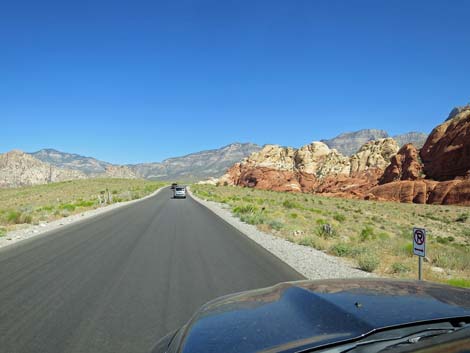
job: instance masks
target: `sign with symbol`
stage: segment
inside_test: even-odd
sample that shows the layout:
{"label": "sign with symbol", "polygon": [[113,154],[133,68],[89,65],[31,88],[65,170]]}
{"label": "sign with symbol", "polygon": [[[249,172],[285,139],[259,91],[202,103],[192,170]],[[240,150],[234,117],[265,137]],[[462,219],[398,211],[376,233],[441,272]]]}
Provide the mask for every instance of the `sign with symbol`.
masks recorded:
{"label": "sign with symbol", "polygon": [[413,254],[421,257],[425,257],[426,253],[425,249],[426,239],[426,230],[422,228],[413,228]]}

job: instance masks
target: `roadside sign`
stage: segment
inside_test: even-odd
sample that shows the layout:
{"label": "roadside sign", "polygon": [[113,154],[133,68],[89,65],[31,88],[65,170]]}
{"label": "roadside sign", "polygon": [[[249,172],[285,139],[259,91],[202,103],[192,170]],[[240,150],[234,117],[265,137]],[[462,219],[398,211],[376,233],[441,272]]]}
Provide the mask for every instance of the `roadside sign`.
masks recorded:
{"label": "roadside sign", "polygon": [[413,254],[421,257],[425,257],[426,255],[426,251],[425,247],[426,243],[426,230],[423,228],[413,228]]}

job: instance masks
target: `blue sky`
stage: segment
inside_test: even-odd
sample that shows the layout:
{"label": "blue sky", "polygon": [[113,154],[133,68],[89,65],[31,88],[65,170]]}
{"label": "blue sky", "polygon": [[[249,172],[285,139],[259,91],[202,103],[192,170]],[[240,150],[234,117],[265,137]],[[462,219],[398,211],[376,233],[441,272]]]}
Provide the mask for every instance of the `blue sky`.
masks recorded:
{"label": "blue sky", "polygon": [[217,147],[236,141],[297,146],[344,132],[367,128],[386,129],[391,135],[414,130],[427,132],[444,120],[453,106],[470,102],[470,27],[468,23],[470,1],[418,1],[402,0],[376,1],[256,0],[100,1],[28,1],[16,0],[0,3],[0,153],[17,147],[28,152],[48,147],[92,156],[115,163],[130,163],[161,160],[165,158]]}

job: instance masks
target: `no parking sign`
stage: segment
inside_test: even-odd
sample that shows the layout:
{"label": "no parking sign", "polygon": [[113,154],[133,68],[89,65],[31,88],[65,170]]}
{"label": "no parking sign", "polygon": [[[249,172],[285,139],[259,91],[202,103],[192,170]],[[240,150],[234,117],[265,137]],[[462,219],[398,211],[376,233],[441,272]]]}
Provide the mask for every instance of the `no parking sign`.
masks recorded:
{"label": "no parking sign", "polygon": [[413,228],[413,253],[418,256],[423,257],[427,256],[426,255],[426,230],[423,228]]}

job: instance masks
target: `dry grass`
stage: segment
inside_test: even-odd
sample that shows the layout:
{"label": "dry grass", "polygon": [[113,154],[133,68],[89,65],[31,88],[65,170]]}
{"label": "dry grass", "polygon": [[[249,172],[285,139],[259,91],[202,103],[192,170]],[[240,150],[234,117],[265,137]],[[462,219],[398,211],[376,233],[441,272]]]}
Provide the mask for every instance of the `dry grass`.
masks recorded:
{"label": "dry grass", "polygon": [[[195,194],[205,199],[229,204],[235,215],[245,222],[255,225],[262,230],[294,242],[314,247],[334,255],[349,258],[361,268],[383,275],[402,278],[417,278],[417,258],[411,254],[412,227],[423,227],[427,229],[428,238],[427,257],[424,268],[424,277],[429,280],[445,282],[452,279],[456,280],[470,278],[470,209],[465,207],[407,204],[343,199],[307,194],[284,193],[236,187],[201,185],[192,185]],[[444,272],[435,272],[440,270],[434,267],[442,268]]]}
{"label": "dry grass", "polygon": [[8,189],[0,189],[0,231],[0,236],[7,230],[13,229],[19,225],[27,223],[36,224],[40,222],[56,219],[112,203],[137,199],[149,194],[164,185],[164,183],[130,179],[88,179],[70,181],[27,187]]}

